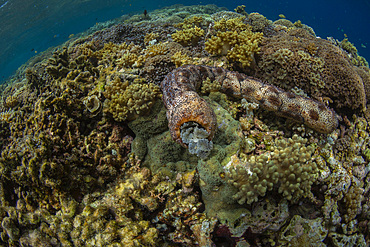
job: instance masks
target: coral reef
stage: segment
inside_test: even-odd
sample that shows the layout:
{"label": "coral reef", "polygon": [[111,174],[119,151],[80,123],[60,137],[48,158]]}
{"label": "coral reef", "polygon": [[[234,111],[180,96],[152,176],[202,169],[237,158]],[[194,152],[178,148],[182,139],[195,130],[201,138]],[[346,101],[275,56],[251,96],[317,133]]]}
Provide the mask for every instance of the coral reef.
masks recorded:
{"label": "coral reef", "polygon": [[281,232],[281,236],[279,242],[279,244],[287,246],[307,246],[307,243],[310,243],[311,246],[327,246],[323,242],[327,235],[328,231],[324,226],[322,221],[320,218],[314,219],[316,220],[305,219],[298,215],[295,215],[291,220],[288,226]]}
{"label": "coral reef", "polygon": [[274,22],[241,6],[233,12],[211,5],[182,6],[176,5],[142,14],[126,15],[95,26],[58,47],[39,54],[19,69],[13,79],[0,87],[0,246],[368,246],[370,242],[370,126],[369,121],[370,69],[348,38],[341,41],[316,37],[314,30],[300,21],[292,22],[284,18]]}
{"label": "coral reef", "polygon": [[174,33],[171,36],[174,41],[179,43],[183,45],[183,46],[187,46],[191,45],[195,46],[198,42],[204,35],[204,31],[200,26],[204,19],[200,16],[193,16],[188,18],[187,18],[181,23],[176,24],[175,27],[177,27],[181,29],[182,30],[178,30]]}

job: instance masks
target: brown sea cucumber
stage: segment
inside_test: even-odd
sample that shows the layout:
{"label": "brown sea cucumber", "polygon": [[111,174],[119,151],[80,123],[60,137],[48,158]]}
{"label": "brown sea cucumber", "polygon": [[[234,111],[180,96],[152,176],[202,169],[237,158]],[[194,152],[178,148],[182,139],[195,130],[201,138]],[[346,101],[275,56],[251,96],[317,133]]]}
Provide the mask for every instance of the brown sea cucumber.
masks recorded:
{"label": "brown sea cucumber", "polygon": [[208,77],[212,82],[220,83],[222,92],[237,98],[245,98],[247,101],[257,103],[264,109],[275,112],[277,115],[303,123],[307,126],[321,133],[330,133],[338,127],[338,115],[323,103],[315,100],[284,91],[278,87],[267,84],[255,78],[250,77],[244,74],[228,70],[218,67],[212,67],[200,65],[187,65],[176,69],[167,75],[161,84],[163,95],[163,101],[167,110],[167,117],[172,138],[185,147],[188,147],[188,143],[183,140],[181,133],[184,124],[190,122],[197,123],[197,128],[202,128],[208,133],[206,139],[211,141],[215,133],[217,123],[215,114],[206,101],[197,94],[204,80]]}

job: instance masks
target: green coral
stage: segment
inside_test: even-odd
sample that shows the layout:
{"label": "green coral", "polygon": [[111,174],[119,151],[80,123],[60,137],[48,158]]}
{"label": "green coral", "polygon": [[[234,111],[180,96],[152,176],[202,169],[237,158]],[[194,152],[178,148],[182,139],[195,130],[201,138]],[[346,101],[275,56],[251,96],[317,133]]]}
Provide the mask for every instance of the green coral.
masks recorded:
{"label": "green coral", "polygon": [[[104,246],[108,245],[121,246],[160,246],[159,230],[149,220],[143,219],[147,210],[153,210],[163,203],[166,196],[174,190],[174,184],[159,175],[152,175],[148,168],[142,168],[137,160],[130,157],[131,168],[125,170],[125,176],[117,180],[116,186],[110,188],[101,193],[97,192],[90,194],[80,203],[61,194],[59,200],[61,207],[55,213],[51,213],[41,207],[29,213],[24,200],[19,200],[17,206],[0,206],[0,216],[1,226],[0,231],[2,241],[15,245],[47,246],[51,244],[65,246]],[[208,220],[204,215],[202,220]],[[196,200],[197,205],[202,204]]]}
{"label": "green coral", "polygon": [[361,203],[363,199],[364,189],[360,187],[353,182],[352,182],[351,186],[348,190],[348,191],[349,192],[344,195],[344,202],[346,205],[347,212],[344,216],[344,219],[347,223],[354,219],[361,211]]}
{"label": "green coral", "polygon": [[203,20],[203,18],[204,17],[195,15],[190,17],[185,18],[183,22],[181,23],[175,24],[174,26],[178,28],[185,29],[189,29],[197,26],[198,27],[199,27]]}
{"label": "green coral", "polygon": [[295,52],[287,48],[281,48],[273,53],[268,60],[261,61],[261,65],[263,64],[265,72],[265,77],[270,81],[277,82],[276,84],[284,88],[288,88],[291,86],[282,84],[283,83],[288,84],[290,80],[287,80],[293,70],[291,63],[291,61],[297,61],[297,65],[299,66],[299,69],[303,70],[307,75],[307,79],[309,83],[314,90],[318,91],[325,87],[324,81],[321,76],[324,66],[324,62],[321,58],[313,56],[311,54],[301,50]]}
{"label": "green coral", "polygon": [[357,109],[362,112],[366,104],[366,98],[364,84],[361,78],[351,63],[350,58],[343,50],[329,41],[317,38],[304,29],[300,28],[289,28],[285,31],[280,31],[275,35],[266,37],[260,45],[261,50],[256,56],[258,62],[255,76],[286,90],[290,90],[295,87],[301,88],[305,92],[311,97],[316,98],[328,98],[333,101],[331,106],[337,109],[344,108]]}
{"label": "green coral", "polygon": [[163,55],[167,54],[168,51],[170,47],[168,46],[168,42],[164,42],[166,43],[160,43],[149,45],[143,50],[145,59],[159,55]]}
{"label": "green coral", "polygon": [[303,196],[311,197],[311,185],[316,181],[318,170],[316,164],[312,159],[312,155],[315,149],[312,145],[306,145],[307,140],[294,134],[293,138],[276,140],[271,153],[267,152],[258,156],[252,156],[243,162],[235,155],[225,168],[230,183],[238,188],[238,192],[233,196],[240,204],[256,202],[260,196],[265,196],[266,192],[272,190],[276,184],[278,187],[278,192],[282,194],[285,198],[295,202]]}
{"label": "green coral", "polygon": [[130,85],[128,81],[122,82],[117,76],[117,78],[107,83],[104,94],[107,99],[109,99],[105,110],[113,115],[113,118],[117,121],[133,120],[138,116],[147,113],[150,109],[155,100],[161,97],[160,88],[156,85],[152,83],[146,84],[140,83],[134,83]]}
{"label": "green coral", "polygon": [[177,67],[178,67],[189,64],[196,64],[192,61],[194,60],[186,54],[184,54],[180,51],[177,51],[171,58],[171,59],[176,66]]}
{"label": "green coral", "polygon": [[204,34],[204,30],[199,27],[195,26],[197,27],[188,28],[183,30],[177,30],[173,35],[172,33],[172,38],[174,41],[179,43],[183,45],[184,46],[195,45]]}
{"label": "green coral", "polygon": [[272,21],[268,20],[266,17],[261,14],[257,13],[250,13],[248,16],[248,23],[251,25],[253,33],[254,32],[261,32],[265,30],[265,28],[271,25]]}
{"label": "green coral", "polygon": [[243,31],[247,29],[247,25],[243,22],[245,20],[245,16],[242,16],[237,18],[227,19],[227,20],[223,18],[220,20],[215,22],[213,28],[216,30],[224,32],[228,30],[231,31]]}
{"label": "green coral", "polygon": [[344,234],[337,233],[331,232],[333,233],[329,233],[328,237],[330,238],[334,246],[342,247],[343,246],[354,246],[363,247],[368,246],[363,235],[362,234],[358,234],[350,235],[348,236]]}
{"label": "green coral", "polygon": [[[145,58],[140,54],[142,50],[139,46],[132,44],[134,43],[127,44],[124,42],[120,44],[117,44],[110,42],[106,44],[105,43],[103,48],[96,51],[93,55],[95,57],[99,60],[99,64],[107,67],[111,66],[120,68],[135,67],[141,67],[144,62]],[[88,45],[89,43],[85,44]]]}
{"label": "green coral", "polygon": [[258,32],[252,32],[251,27],[246,25],[242,22],[243,18],[237,18],[226,21],[223,19],[215,24],[216,28],[226,31],[218,31],[216,35],[212,37],[205,42],[205,50],[211,54],[218,55],[226,55],[226,57],[229,61],[236,62],[240,63],[243,67],[247,67],[251,65],[254,61],[254,54],[260,50],[259,45],[262,39],[263,34]]}
{"label": "green coral", "polygon": [[200,38],[204,36],[204,31],[200,26],[203,20],[204,19],[200,16],[193,16],[185,19],[184,22],[176,24],[175,27],[177,27],[181,29],[182,30],[178,30],[174,33],[171,36],[174,41],[179,43],[184,46],[188,46],[191,45],[195,46],[198,42]]}

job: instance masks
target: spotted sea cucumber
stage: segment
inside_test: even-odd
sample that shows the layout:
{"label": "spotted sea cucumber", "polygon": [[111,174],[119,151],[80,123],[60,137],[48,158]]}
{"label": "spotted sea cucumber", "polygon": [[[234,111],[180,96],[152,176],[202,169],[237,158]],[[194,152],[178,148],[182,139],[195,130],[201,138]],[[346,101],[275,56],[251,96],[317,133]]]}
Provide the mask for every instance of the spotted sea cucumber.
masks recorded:
{"label": "spotted sea cucumber", "polygon": [[237,98],[245,98],[247,101],[257,103],[264,109],[275,112],[277,115],[303,123],[307,126],[321,133],[330,133],[338,127],[338,115],[330,108],[321,102],[285,91],[275,86],[264,83],[257,79],[238,72],[231,71],[218,67],[214,67],[199,65],[188,65],[180,67],[169,73],[161,83],[161,87],[163,92],[163,101],[167,111],[167,117],[172,139],[184,146],[188,148],[188,143],[184,142],[181,134],[182,128],[185,123],[192,122],[196,123],[202,127],[208,134],[207,138],[210,142],[214,136],[217,124],[216,115],[206,101],[197,94],[204,80],[208,78],[215,83],[220,83],[222,92]]}

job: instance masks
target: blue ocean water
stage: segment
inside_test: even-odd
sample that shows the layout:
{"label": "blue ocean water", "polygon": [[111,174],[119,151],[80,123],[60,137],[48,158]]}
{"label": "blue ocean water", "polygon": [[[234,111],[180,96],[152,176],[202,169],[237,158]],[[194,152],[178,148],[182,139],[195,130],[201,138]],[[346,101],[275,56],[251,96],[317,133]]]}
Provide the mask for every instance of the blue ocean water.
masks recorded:
{"label": "blue ocean water", "polygon": [[370,0],[325,0],[295,1],[291,0],[279,1],[270,0],[240,1],[209,1],[205,0],[199,1],[186,1],[164,0],[160,1],[118,0],[48,0],[0,0],[0,82],[5,80],[20,66],[37,53],[41,52],[50,47],[58,45],[68,40],[69,36],[84,31],[97,23],[116,18],[125,14],[142,12],[146,9],[148,11],[175,4],[191,5],[198,4],[215,4],[232,10],[239,5],[246,5],[246,12],[259,12],[271,20],[279,19],[279,14],[283,14],[291,21],[301,20],[305,24],[313,27],[317,35],[323,38],[330,36],[341,41],[346,35],[351,42],[355,44],[360,54],[370,61]]}

